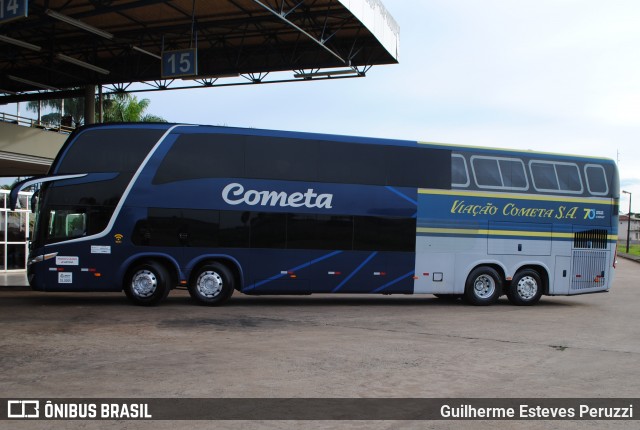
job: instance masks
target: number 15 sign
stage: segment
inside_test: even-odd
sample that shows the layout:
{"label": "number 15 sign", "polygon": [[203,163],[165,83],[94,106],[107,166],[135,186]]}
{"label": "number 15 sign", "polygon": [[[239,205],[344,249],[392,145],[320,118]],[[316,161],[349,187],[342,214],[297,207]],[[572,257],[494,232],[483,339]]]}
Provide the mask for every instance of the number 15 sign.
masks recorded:
{"label": "number 15 sign", "polygon": [[187,76],[193,76],[197,75],[197,51],[194,49],[185,49],[187,50],[164,51],[162,55],[162,69],[161,74],[163,78],[169,78]]}

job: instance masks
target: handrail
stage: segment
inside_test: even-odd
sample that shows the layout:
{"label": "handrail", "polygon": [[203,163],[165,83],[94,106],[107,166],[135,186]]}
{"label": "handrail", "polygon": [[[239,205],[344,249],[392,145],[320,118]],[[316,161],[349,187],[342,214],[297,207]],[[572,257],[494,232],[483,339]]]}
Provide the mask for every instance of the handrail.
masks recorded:
{"label": "handrail", "polygon": [[0,122],[6,122],[11,123],[23,126],[32,127],[55,132],[69,134],[73,132],[74,128],[60,125],[52,126],[49,124],[42,123],[42,122],[35,119],[23,117],[7,113],[0,113]]}

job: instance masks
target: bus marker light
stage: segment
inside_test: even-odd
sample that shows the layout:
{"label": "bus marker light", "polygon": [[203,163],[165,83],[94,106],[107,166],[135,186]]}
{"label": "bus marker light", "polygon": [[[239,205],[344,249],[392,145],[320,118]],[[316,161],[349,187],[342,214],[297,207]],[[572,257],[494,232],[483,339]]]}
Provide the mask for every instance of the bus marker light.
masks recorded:
{"label": "bus marker light", "polygon": [[577,273],[576,278],[580,278],[583,276],[579,274],[578,275]]}
{"label": "bus marker light", "polygon": [[63,272],[64,270],[65,269],[60,267],[58,268],[57,269],[58,272]]}
{"label": "bus marker light", "polygon": [[423,276],[427,276],[428,277],[429,276],[429,272],[425,272],[424,271]]}
{"label": "bus marker light", "polygon": [[101,277],[101,273],[95,272],[94,275],[94,277]]}
{"label": "bus marker light", "polygon": [[186,285],[187,283],[187,281],[185,280],[181,280],[180,283],[182,285]]}
{"label": "bus marker light", "polygon": [[418,280],[420,278],[417,276],[413,276],[414,281],[415,280]]}
{"label": "bus marker light", "polygon": [[513,278],[511,277],[507,277],[506,280],[508,281],[512,281]]}
{"label": "bus marker light", "polygon": [[341,275],[341,272],[337,271],[330,271],[329,270],[328,275],[332,275],[337,276]]}

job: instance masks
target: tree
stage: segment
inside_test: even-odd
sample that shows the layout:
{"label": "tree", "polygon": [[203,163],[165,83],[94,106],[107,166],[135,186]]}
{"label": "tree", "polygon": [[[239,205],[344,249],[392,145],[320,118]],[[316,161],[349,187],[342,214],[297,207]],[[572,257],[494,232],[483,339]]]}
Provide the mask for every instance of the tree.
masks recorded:
{"label": "tree", "polygon": [[127,93],[120,94],[108,95],[103,104],[104,109],[103,120],[105,123],[110,122],[166,122],[166,120],[159,116],[145,113],[150,104],[150,99],[144,99],[138,100],[138,98]]}
{"label": "tree", "polygon": [[69,98],[65,99],[57,99],[38,101],[32,101],[27,103],[27,110],[37,112],[42,108],[49,108],[54,112],[41,116],[40,120],[43,124],[49,124],[57,126],[61,126],[61,117],[66,116],[71,117],[72,122],[71,126],[76,127],[83,124],[84,120],[84,98]]}
{"label": "tree", "polygon": [[[159,116],[146,113],[150,103],[150,99],[144,99],[138,100],[138,98],[127,93],[107,95],[103,103],[103,122],[166,122],[166,120]],[[48,108],[54,112],[41,116],[41,122],[45,124],[50,124],[56,126],[61,126],[61,116],[70,116],[72,120],[72,126],[76,127],[84,124],[84,98],[70,98],[62,100],[54,100],[32,101],[27,104],[27,109],[34,112],[38,112],[39,108]],[[97,107],[98,101],[96,98],[96,112],[98,111]]]}

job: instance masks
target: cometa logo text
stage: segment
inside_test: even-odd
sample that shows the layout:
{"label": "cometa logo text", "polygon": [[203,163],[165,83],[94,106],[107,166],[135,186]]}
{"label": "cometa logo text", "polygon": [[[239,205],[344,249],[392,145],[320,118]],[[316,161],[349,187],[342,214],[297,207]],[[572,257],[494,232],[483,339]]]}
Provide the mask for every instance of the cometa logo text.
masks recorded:
{"label": "cometa logo text", "polygon": [[226,185],[222,192],[222,196],[225,202],[231,205],[245,204],[251,206],[255,205],[276,207],[291,207],[295,208],[299,207],[332,209],[333,194],[317,194],[310,188],[305,192],[296,192],[289,194],[283,191],[260,191],[251,189],[245,190],[244,186],[238,183],[233,183]]}

